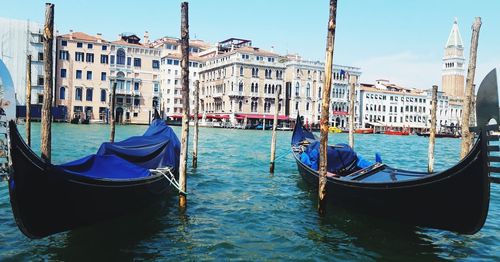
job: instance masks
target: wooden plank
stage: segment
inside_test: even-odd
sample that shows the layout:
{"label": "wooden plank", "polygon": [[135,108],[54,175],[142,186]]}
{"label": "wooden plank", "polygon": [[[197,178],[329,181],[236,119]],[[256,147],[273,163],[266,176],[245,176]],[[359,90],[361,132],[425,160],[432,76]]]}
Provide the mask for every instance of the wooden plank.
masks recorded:
{"label": "wooden plank", "polygon": [[490,181],[493,183],[500,184],[500,177],[490,177]]}
{"label": "wooden plank", "polygon": [[500,175],[500,167],[494,166],[490,166],[489,169],[490,173],[499,173]]}
{"label": "wooden plank", "polygon": [[496,145],[489,145],[488,147],[488,151],[491,152],[496,152],[500,151],[500,146]]}
{"label": "wooden plank", "polygon": [[489,156],[489,161],[492,162],[500,162],[500,156]]}

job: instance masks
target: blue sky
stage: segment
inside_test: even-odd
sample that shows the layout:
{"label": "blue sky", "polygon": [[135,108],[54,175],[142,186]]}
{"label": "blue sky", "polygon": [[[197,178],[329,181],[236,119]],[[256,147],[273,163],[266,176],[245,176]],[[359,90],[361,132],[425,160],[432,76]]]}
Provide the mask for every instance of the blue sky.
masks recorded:
{"label": "blue sky", "polygon": [[[433,84],[441,85],[441,62],[443,50],[455,16],[457,18],[468,58],[471,33],[471,26],[475,16],[481,16],[483,23],[480,34],[477,65],[476,83],[480,81],[487,72],[494,67],[500,67],[500,1],[432,0],[407,1],[391,0],[339,0],[334,59],[334,63],[362,67],[362,82],[372,82],[380,77],[408,87],[428,88]],[[190,37],[215,42],[231,37],[252,39],[254,45],[269,50],[273,47],[279,54],[298,53],[307,59],[323,60],[324,56],[328,10],[328,0],[258,0],[248,1],[226,0],[190,0]],[[61,0],[55,2],[55,24],[61,33],[66,33],[71,29],[92,34],[100,32],[107,40],[114,40],[120,32],[134,32],[141,37],[147,29],[152,39],[166,35],[179,37],[180,15],[180,0],[158,1],[133,1]],[[33,20],[43,23],[45,1],[31,0],[3,1],[0,11],[2,17]]]}

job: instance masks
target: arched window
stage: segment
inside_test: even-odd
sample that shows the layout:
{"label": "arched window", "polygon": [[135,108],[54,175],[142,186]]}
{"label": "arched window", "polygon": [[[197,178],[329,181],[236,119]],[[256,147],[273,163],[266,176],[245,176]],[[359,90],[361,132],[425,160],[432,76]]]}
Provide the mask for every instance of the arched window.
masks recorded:
{"label": "arched window", "polygon": [[81,101],[82,99],[82,89],[81,87],[77,87],[75,90],[75,100]]}
{"label": "arched window", "polygon": [[252,77],[255,77],[256,73],[255,75],[255,68],[252,68]]}
{"label": "arched window", "polygon": [[106,91],[105,89],[101,89],[100,101],[102,102],[106,102]]}
{"label": "arched window", "polygon": [[242,105],[243,105],[242,101],[239,101],[239,111],[242,111]]}
{"label": "arched window", "polygon": [[320,98],[321,100],[322,94],[322,90],[321,85],[318,89],[318,98]]}
{"label": "arched window", "polygon": [[296,102],[296,106],[295,109],[298,110],[299,110],[299,102]]}
{"label": "arched window", "polygon": [[310,97],[310,83],[307,83],[306,92],[306,96],[309,97]]}
{"label": "arched window", "polygon": [[271,92],[268,92],[274,94],[275,92],[275,87],[276,86],[272,85],[273,86],[269,85],[269,89],[271,89],[269,91]]}
{"label": "arched window", "polygon": [[244,76],[243,75],[244,70],[243,72],[243,66],[240,66],[240,76]]}
{"label": "arched window", "polygon": [[121,48],[117,50],[117,64],[124,65],[125,65],[125,59],[126,55],[125,57],[125,51]]}
{"label": "arched window", "polygon": [[87,88],[86,91],[86,101],[92,101],[93,99],[93,88]]}
{"label": "arched window", "polygon": [[258,83],[255,83],[255,92],[258,93]]}
{"label": "arched window", "polygon": [[309,111],[309,103],[306,103],[306,111]]}
{"label": "arched window", "polygon": [[295,88],[295,95],[298,96],[299,96],[300,87],[299,82],[297,82]]}
{"label": "arched window", "polygon": [[239,92],[243,92],[244,87],[243,86],[243,82],[240,82],[239,85]]}
{"label": "arched window", "polygon": [[254,83],[252,83],[251,86],[251,91],[252,93],[255,92]]}
{"label": "arched window", "polygon": [[60,87],[59,99],[63,100],[65,99],[65,95],[66,89],[65,87]]}

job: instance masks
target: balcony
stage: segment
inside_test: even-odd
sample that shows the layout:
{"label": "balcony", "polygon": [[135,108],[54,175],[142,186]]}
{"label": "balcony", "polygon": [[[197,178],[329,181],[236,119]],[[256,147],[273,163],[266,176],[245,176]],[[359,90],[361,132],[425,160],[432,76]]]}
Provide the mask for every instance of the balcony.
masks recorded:
{"label": "balcony", "polygon": [[242,91],[229,91],[228,94],[228,96],[244,96],[244,92]]}

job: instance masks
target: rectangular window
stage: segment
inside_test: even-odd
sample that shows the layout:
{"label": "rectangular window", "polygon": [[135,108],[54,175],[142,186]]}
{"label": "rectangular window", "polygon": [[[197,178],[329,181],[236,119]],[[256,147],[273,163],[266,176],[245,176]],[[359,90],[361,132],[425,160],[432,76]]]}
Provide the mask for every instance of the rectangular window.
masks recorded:
{"label": "rectangular window", "polygon": [[159,61],[157,60],[152,60],[152,68],[155,69],[159,69],[160,65],[159,66]]}
{"label": "rectangular window", "polygon": [[92,71],[87,71],[87,80],[92,80]]}
{"label": "rectangular window", "polygon": [[60,71],[60,77],[62,78],[66,78],[66,73],[67,73],[66,69],[63,69],[63,67]]}
{"label": "rectangular window", "polygon": [[84,53],[82,52],[75,52],[75,61],[79,61],[83,62],[84,60]]}
{"label": "rectangular window", "polygon": [[79,42],[77,44],[77,48],[82,48],[83,47],[83,43]]}
{"label": "rectangular window", "polygon": [[64,50],[60,50],[59,53],[59,59],[62,60],[68,60],[69,58],[69,52]]}
{"label": "rectangular window", "polygon": [[93,44],[90,43],[87,45],[88,49],[93,49]]}
{"label": "rectangular window", "polygon": [[174,65],[179,65],[179,60],[175,60],[173,61]]}
{"label": "rectangular window", "polygon": [[101,59],[100,60],[101,64],[108,64],[108,55],[101,55]]}
{"label": "rectangular window", "polygon": [[139,89],[139,82],[134,82],[134,91],[138,91]]}
{"label": "rectangular window", "polygon": [[82,79],[82,71],[80,70],[76,70],[76,79]]}
{"label": "rectangular window", "polygon": [[92,101],[93,97],[93,88],[87,88],[86,91],[86,101]]}
{"label": "rectangular window", "polygon": [[40,85],[44,85],[44,77],[40,75],[39,74],[37,81],[37,85],[42,86]]}
{"label": "rectangular window", "polygon": [[141,59],[139,58],[134,58],[134,66],[137,67],[141,67]]}
{"label": "rectangular window", "polygon": [[67,46],[67,41],[66,40],[62,40],[61,42],[61,46]]}
{"label": "rectangular window", "polygon": [[106,51],[107,50],[107,46],[105,45],[103,45],[102,48],[103,51]]}
{"label": "rectangular window", "polygon": [[80,101],[82,100],[82,89],[81,87],[77,87],[75,90],[75,100]]}
{"label": "rectangular window", "polygon": [[172,65],[173,64],[173,60],[171,59],[167,59],[167,64]]}
{"label": "rectangular window", "polygon": [[88,62],[93,63],[94,61],[94,54],[92,53],[87,53],[86,56],[86,62]]}
{"label": "rectangular window", "polygon": [[110,64],[114,64],[115,62],[115,56],[114,55],[110,55]]}
{"label": "rectangular window", "polygon": [[43,61],[43,52],[39,52],[38,55],[38,61]]}
{"label": "rectangular window", "polygon": [[101,81],[106,81],[106,75],[107,77],[106,72],[102,72],[101,75]]}
{"label": "rectangular window", "polygon": [[127,57],[127,65],[129,65],[130,67],[131,63],[131,57]]}

